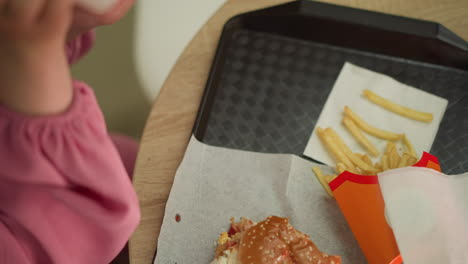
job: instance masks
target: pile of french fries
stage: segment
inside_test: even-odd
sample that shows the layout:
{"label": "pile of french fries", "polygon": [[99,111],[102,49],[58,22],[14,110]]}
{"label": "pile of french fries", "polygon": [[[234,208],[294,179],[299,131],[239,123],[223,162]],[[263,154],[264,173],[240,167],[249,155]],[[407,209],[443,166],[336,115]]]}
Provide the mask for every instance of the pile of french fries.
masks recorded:
{"label": "pile of french fries", "polygon": [[[414,165],[417,161],[416,152],[412,144],[405,134],[400,134],[380,129],[369,124],[362,119],[347,106],[345,106],[342,123],[359,144],[366,150],[367,154],[362,154],[353,152],[336,132],[331,128],[317,128],[316,132],[323,144],[336,162],[335,170],[336,174],[328,175],[324,175],[319,166],[312,169],[321,183],[329,194],[332,195],[328,183],[332,181],[338,175],[346,171],[361,175],[374,175],[386,170]],[[363,94],[365,98],[378,105],[388,110],[408,118],[423,122],[430,122],[434,119],[432,114],[418,111],[394,103],[368,90],[364,90]],[[366,134],[388,141],[386,147],[382,154],[368,138]],[[405,147],[401,155],[397,148],[399,141]],[[369,155],[373,157],[381,157],[378,162],[373,163]]]}

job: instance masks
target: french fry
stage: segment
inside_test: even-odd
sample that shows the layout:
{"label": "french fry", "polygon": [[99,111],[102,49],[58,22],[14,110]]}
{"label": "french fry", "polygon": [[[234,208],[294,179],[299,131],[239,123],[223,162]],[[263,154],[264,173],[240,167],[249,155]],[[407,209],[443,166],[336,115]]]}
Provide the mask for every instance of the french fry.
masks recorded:
{"label": "french fry", "polygon": [[336,164],[336,170],[338,174],[340,174],[347,170],[347,169],[346,165],[343,165],[345,164],[340,162]]}
{"label": "french fry", "polygon": [[332,197],[333,197],[333,193],[330,188],[328,184],[328,183],[324,177],[324,176],[320,167],[316,166],[312,168],[313,173],[314,173],[322,186],[327,193]]}
{"label": "french fry", "polygon": [[396,146],[394,142],[388,141],[386,146],[385,153],[388,154],[392,152],[392,151],[396,149]]}
{"label": "french fry", "polygon": [[407,163],[410,156],[408,153],[403,153],[403,154],[399,162],[398,167],[399,168],[401,168],[407,166]]}
{"label": "french fry", "polygon": [[407,136],[404,133],[403,137],[403,141],[405,146],[407,150],[410,154],[411,156],[416,157],[416,152],[412,144],[409,140]]}
{"label": "french fry", "polygon": [[388,158],[387,154],[384,154],[382,157],[381,161],[382,163],[382,171],[385,171],[389,169],[388,162]]}
{"label": "french fry", "polygon": [[379,172],[383,171],[382,170],[382,163],[380,162],[376,162],[374,165],[374,166],[378,171]]}
{"label": "french fry", "polygon": [[338,145],[326,131],[321,128],[317,128],[317,134],[324,144],[329,152],[333,155],[337,162],[345,163],[346,167],[347,167],[351,169],[354,167],[352,163],[346,155],[340,148]]}
{"label": "french fry", "polygon": [[407,161],[407,166],[412,166],[418,162],[416,161],[418,161],[416,157],[412,156],[410,156]]}
{"label": "french fry", "polygon": [[371,155],[375,157],[379,155],[380,154],[376,147],[372,144],[351,119],[345,116],[342,121],[345,126],[348,130],[354,137]]}
{"label": "french fry", "polygon": [[357,167],[354,169],[356,169],[356,173],[359,175],[367,175],[361,168]]}
{"label": "french fry", "polygon": [[400,162],[400,157],[396,149],[392,149],[394,150],[390,153],[389,166],[390,168],[395,169],[393,168],[398,168],[399,160]]}
{"label": "french fry", "polygon": [[387,154],[387,159],[388,169],[392,169],[393,168],[392,165],[394,162],[393,158],[395,157],[391,154],[394,152],[391,152]]}
{"label": "french fry", "polygon": [[[373,165],[372,162],[366,154],[355,153],[356,158],[357,158],[361,160],[371,167],[375,169],[371,171],[365,171],[364,170],[363,175],[372,175],[378,171]],[[369,160],[369,161],[367,160],[368,158]]]}
{"label": "french fry", "polygon": [[[340,136],[331,128],[327,128],[326,130],[325,128],[325,133],[329,134],[331,137],[333,141],[335,141],[340,148],[351,161],[353,164],[365,171],[374,172],[377,170],[357,157],[344,142]],[[351,172],[358,169],[353,167],[351,168]]]}
{"label": "french fry", "polygon": [[387,156],[388,161],[388,165],[389,169],[392,169],[397,167],[400,159],[400,157],[396,149],[396,146],[394,142],[389,141],[387,144],[386,148],[385,153]]}
{"label": "french fry", "polygon": [[324,178],[328,184],[332,181],[338,176],[336,175],[325,175]]}
{"label": "french fry", "polygon": [[415,120],[425,122],[432,122],[433,118],[433,114],[419,111],[397,104],[389,100],[378,95],[371,91],[367,89],[363,91],[363,95],[370,101],[390,111],[405,117]]}
{"label": "french fry", "polygon": [[394,159],[392,166],[392,168],[398,168],[398,167],[401,157],[397,151],[395,150],[394,154],[394,158],[393,161]]}
{"label": "french fry", "polygon": [[376,175],[374,174],[378,172],[376,170],[375,173],[370,172],[366,171],[363,171],[359,174],[362,175],[366,176],[371,175]]}
{"label": "french fry", "polygon": [[368,155],[363,155],[362,160],[371,166],[372,166],[372,161]]}
{"label": "french fry", "polygon": [[357,158],[362,160],[365,155],[363,154],[358,153],[354,153],[354,154],[356,157]]}
{"label": "french fry", "polygon": [[377,128],[370,125],[366,122],[363,120],[356,114],[347,106],[346,105],[344,111],[346,116],[347,116],[352,120],[353,120],[356,125],[367,133],[374,136],[387,140],[395,141],[400,139],[403,135],[391,132]]}

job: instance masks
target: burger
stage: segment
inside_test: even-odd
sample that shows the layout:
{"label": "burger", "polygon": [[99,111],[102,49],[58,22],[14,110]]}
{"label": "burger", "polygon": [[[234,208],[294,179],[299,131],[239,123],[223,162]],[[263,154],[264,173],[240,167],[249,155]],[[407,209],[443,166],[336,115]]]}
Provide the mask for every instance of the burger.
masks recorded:
{"label": "burger", "polygon": [[338,256],[331,256],[321,252],[308,236],[293,228],[289,223],[288,219],[275,216],[270,216],[261,222],[257,223],[243,217],[238,223],[232,217],[229,232],[224,232],[219,236],[215,257],[211,264],[340,264],[342,259]]}

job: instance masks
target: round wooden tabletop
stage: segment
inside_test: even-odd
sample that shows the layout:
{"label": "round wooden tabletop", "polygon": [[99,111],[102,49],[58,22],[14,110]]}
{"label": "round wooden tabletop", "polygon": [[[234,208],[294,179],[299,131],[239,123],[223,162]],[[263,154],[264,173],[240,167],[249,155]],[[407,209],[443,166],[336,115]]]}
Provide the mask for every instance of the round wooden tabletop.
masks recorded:
{"label": "round wooden tabletop", "polygon": [[[165,206],[173,181],[175,173],[182,159],[190,137],[205,85],[223,26],[234,15],[257,9],[289,2],[285,0],[228,0],[200,30],[182,53],[163,86],[149,116],[143,137],[135,171],[134,180],[135,187],[139,197],[142,215],[141,223],[133,235],[130,242],[130,263],[135,264],[148,264],[153,262],[158,237],[164,214]],[[325,0],[325,2],[422,19],[436,21],[442,24],[462,37],[468,40],[468,0],[383,0],[379,1],[371,0]]]}

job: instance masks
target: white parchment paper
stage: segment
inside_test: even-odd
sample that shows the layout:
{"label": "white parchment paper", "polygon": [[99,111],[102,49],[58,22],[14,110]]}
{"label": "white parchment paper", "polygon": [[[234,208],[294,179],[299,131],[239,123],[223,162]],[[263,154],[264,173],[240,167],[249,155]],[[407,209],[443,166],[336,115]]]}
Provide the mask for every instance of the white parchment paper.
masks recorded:
{"label": "white parchment paper", "polygon": [[[167,205],[161,232],[158,243],[158,249],[155,264],[195,264],[210,263],[214,257],[215,243],[220,233],[228,230],[230,218],[243,216],[259,222],[271,214],[289,218],[292,224],[299,230],[309,235],[321,250],[331,254],[341,255],[345,264],[364,264],[366,261],[334,199],[329,198],[311,170],[313,163],[292,155],[276,154],[264,154],[214,147],[203,144],[192,137],[184,158],[177,172]],[[330,168],[323,166],[324,173],[331,173]],[[178,213],[182,221],[176,223],[175,218]]]}
{"label": "white parchment paper", "polygon": [[[392,78],[349,63],[345,63],[321,113],[303,154],[333,167],[335,162],[323,146],[315,132],[316,127],[333,127],[352,150],[361,153],[367,153],[352,136],[342,124],[344,106],[348,106],[365,121],[376,127],[397,133],[405,133],[413,144],[419,157],[425,151],[429,152],[448,104],[447,100],[442,98],[399,82]],[[406,118],[389,111],[371,102],[362,96],[362,91],[368,89],[379,95],[399,104],[421,111],[432,113],[435,117],[431,123],[425,123]],[[380,151],[384,150],[386,141],[368,135],[369,140],[375,144]]]}
{"label": "white parchment paper", "polygon": [[428,168],[409,167],[389,171],[379,174],[379,180],[386,207],[387,215],[395,236],[405,264],[439,264],[443,263],[458,264],[468,264],[468,173],[449,176]]}

